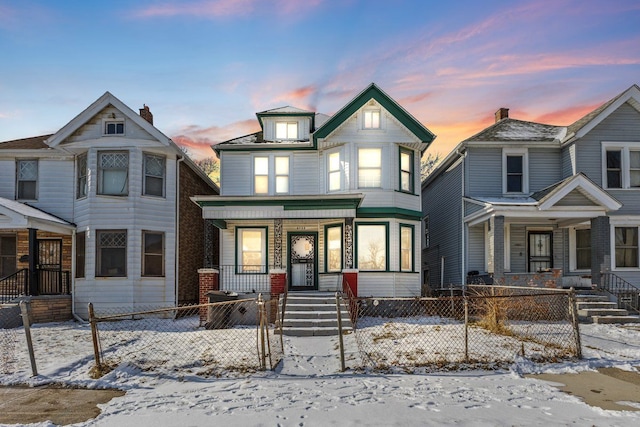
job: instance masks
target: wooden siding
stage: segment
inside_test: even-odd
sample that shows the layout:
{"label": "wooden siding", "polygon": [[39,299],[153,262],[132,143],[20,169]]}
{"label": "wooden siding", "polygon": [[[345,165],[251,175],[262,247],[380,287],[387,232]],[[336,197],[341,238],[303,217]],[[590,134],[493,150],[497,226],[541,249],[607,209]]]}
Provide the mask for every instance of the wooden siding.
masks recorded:
{"label": "wooden siding", "polygon": [[585,196],[578,190],[573,190],[563,198],[556,203],[555,206],[596,206],[596,204]]}
{"label": "wooden siding", "polygon": [[422,205],[422,213],[429,216],[430,234],[430,246],[423,251],[423,270],[428,269],[430,281],[429,285],[433,288],[438,288],[440,284],[441,271],[441,258],[445,257],[444,285],[453,284],[461,284],[463,280],[461,276],[461,250],[462,192],[461,188],[462,182],[462,165],[460,164],[453,169],[445,172],[433,181],[423,192]]}
{"label": "wooden siding", "polygon": [[226,196],[237,196],[251,195],[252,179],[252,173],[251,156],[246,152],[235,153],[227,152],[222,152],[220,162],[220,183],[221,195]]}
{"label": "wooden siding", "polygon": [[561,157],[559,149],[549,149],[529,148],[528,152],[529,172],[529,189],[531,193],[545,188],[555,183],[559,182],[562,178]]}
{"label": "wooden siding", "polygon": [[561,157],[562,159],[562,179],[567,178],[573,175],[577,172],[575,167],[576,163],[576,145],[573,143],[568,146],[562,149]]}
{"label": "wooden siding", "polygon": [[317,194],[321,192],[320,187],[320,173],[318,153],[315,150],[310,152],[294,152],[291,157],[290,172],[290,193],[296,195],[302,195]]}
{"label": "wooden siding", "polygon": [[15,159],[0,159],[0,183],[3,183],[0,186],[0,197],[12,200],[14,200],[16,195],[16,163]]}
{"label": "wooden siding", "polygon": [[469,197],[479,196],[490,197],[498,197],[502,196],[502,150],[499,148],[474,148],[469,148],[467,156],[465,160],[466,166],[465,174],[469,177],[466,181],[467,193]]}
{"label": "wooden siding", "polygon": [[477,271],[481,273],[486,272],[485,259],[485,241],[486,237],[485,232],[485,225],[483,224],[468,228],[468,234],[467,246],[468,250],[467,255],[467,271]]}
{"label": "wooden siding", "polygon": [[[64,141],[63,145],[73,144],[82,141],[99,139],[104,138],[112,141],[117,144],[117,141],[124,138],[138,140],[148,140],[156,142],[152,136],[134,122],[125,117],[122,112],[110,105],[109,105],[80,128]],[[103,126],[104,120],[113,121],[123,120],[124,124],[125,134],[116,136],[114,135],[105,136]]]}

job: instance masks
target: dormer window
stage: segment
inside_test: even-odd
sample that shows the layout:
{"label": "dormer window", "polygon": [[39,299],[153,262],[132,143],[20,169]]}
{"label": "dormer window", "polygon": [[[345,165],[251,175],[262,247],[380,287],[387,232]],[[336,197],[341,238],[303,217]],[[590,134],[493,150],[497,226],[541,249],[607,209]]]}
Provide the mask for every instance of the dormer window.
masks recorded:
{"label": "dormer window", "polygon": [[298,139],[298,122],[276,122],[276,139],[281,140],[294,140]]}
{"label": "dormer window", "polygon": [[363,115],[363,129],[380,129],[380,109],[370,109],[368,110],[364,110]]}
{"label": "dormer window", "polygon": [[104,133],[106,135],[124,135],[124,122],[122,121],[107,121],[105,122]]}

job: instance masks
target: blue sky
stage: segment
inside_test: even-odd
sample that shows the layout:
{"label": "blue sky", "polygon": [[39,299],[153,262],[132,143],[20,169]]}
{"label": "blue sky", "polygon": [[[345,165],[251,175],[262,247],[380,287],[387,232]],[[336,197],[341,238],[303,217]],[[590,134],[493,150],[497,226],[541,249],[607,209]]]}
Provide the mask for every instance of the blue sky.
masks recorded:
{"label": "blue sky", "polygon": [[333,114],[373,81],[438,136],[429,151],[446,155],[456,143],[493,123],[493,113],[500,107],[510,108],[510,117],[554,124],[568,124],[632,85],[640,83],[640,4],[637,0],[461,1],[296,0],[94,1],[0,0],[0,141],[51,133],[61,128],[107,90],[136,111],[146,103],[152,110],[156,127],[187,148],[195,158],[212,155],[208,145],[258,130],[255,112],[287,105]]}

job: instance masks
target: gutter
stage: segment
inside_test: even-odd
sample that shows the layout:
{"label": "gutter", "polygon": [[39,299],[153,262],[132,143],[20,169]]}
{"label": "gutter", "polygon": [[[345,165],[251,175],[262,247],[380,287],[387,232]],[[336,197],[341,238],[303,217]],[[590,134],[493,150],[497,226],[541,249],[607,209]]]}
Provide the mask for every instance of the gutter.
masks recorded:
{"label": "gutter", "polygon": [[464,210],[465,206],[465,161],[467,154],[466,149],[463,154],[456,148],[456,153],[459,157],[460,155],[461,163],[461,209],[460,213],[461,217],[461,274],[461,280],[463,289],[466,289],[466,277],[465,273],[466,267],[465,230]]}

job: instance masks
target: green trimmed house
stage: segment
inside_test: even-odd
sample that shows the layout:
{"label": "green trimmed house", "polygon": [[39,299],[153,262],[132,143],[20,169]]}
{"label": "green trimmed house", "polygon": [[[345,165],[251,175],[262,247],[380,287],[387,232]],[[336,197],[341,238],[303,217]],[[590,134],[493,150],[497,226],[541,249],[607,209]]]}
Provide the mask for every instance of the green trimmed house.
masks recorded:
{"label": "green trimmed house", "polygon": [[284,278],[288,291],[334,291],[342,286],[343,277],[348,274],[350,285],[361,296],[420,296],[421,280],[420,270],[421,218],[420,158],[435,136],[425,127],[377,86],[372,83],[332,117],[292,107],[283,107],[256,113],[262,131],[220,143],[212,147],[220,158],[221,194],[214,196],[196,196],[191,199],[202,207],[204,219],[220,230],[220,261],[219,270],[220,289],[243,292],[269,292],[275,274]]}

